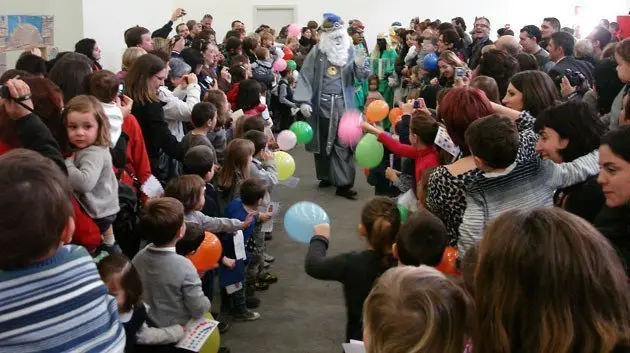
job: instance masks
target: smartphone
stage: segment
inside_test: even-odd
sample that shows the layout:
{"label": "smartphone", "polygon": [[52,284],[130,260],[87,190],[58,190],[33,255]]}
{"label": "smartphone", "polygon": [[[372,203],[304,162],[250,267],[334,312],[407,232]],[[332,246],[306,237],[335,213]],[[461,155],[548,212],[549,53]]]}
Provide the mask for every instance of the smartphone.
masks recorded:
{"label": "smartphone", "polygon": [[465,68],[463,67],[456,67],[455,70],[455,76],[458,77],[465,77],[467,76],[467,72]]}
{"label": "smartphone", "polygon": [[414,100],[413,104],[413,108],[415,109],[419,109],[425,107],[425,103],[423,98],[419,98],[415,100]]}
{"label": "smartphone", "polygon": [[120,99],[123,99],[124,94],[123,90],[124,92],[124,86],[123,84],[119,84],[118,91],[118,95]]}

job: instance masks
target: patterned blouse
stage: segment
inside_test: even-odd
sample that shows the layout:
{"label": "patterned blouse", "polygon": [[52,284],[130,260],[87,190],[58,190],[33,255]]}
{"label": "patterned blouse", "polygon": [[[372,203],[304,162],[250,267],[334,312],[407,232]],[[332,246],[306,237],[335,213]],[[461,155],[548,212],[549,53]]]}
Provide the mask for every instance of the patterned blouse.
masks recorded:
{"label": "patterned blouse", "polygon": [[[456,176],[452,175],[445,166],[440,166],[435,169],[430,176],[428,181],[426,201],[428,210],[441,219],[445,224],[449,237],[449,242],[451,246],[456,246],[459,236],[459,228],[462,222],[463,216],[466,209],[466,185],[473,180],[479,171],[478,169],[474,169]],[[533,127],[535,120],[528,112],[522,112],[516,123],[520,137],[519,155],[517,156],[517,160],[524,158],[535,149],[535,145],[537,141],[537,134],[533,132]]]}

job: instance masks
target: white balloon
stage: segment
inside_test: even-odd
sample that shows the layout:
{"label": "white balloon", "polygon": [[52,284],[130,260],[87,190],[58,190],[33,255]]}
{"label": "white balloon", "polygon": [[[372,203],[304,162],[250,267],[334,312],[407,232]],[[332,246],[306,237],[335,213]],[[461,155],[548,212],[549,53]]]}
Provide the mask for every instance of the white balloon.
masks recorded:
{"label": "white balloon", "polygon": [[279,133],[279,134],[276,140],[280,149],[284,151],[288,151],[295,147],[297,143],[297,139],[296,134],[289,130],[284,130]]}
{"label": "white balloon", "polygon": [[284,55],[284,51],[280,48],[277,47],[276,50],[277,57],[280,59],[283,59],[285,54]]}

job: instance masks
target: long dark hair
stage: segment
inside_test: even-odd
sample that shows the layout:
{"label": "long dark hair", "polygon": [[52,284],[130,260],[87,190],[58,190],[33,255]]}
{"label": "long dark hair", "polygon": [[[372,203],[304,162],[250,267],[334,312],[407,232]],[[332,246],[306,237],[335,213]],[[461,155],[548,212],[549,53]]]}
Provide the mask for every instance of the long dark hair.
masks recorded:
{"label": "long dark hair", "polygon": [[560,98],[555,85],[550,77],[546,73],[539,71],[529,70],[520,72],[511,77],[510,82],[516,89],[522,93],[523,99],[523,109],[527,111],[532,115],[536,117],[540,112],[556,103]]}
{"label": "long dark hair", "polygon": [[238,94],[234,110],[242,109],[243,111],[247,111],[252,109],[259,105],[260,103],[261,87],[258,81],[252,79],[248,79],[240,82],[238,90]]}
{"label": "long dark hair", "polygon": [[78,41],[75,45],[75,52],[85,55],[91,60],[93,61],[93,65],[99,70],[103,68],[94,57],[93,54],[94,47],[96,46],[96,40],[89,38],[85,38]]}

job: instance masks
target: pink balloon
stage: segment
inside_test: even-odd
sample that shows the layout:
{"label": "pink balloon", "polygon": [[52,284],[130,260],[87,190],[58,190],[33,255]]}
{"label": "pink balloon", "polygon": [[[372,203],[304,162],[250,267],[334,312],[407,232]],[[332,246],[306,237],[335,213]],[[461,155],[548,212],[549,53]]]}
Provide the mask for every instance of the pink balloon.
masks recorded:
{"label": "pink balloon", "polygon": [[363,133],[362,134],[361,124],[362,120],[360,111],[354,110],[348,110],[342,117],[339,124],[338,129],[338,137],[340,142],[344,145],[351,147],[356,145],[362,137]]}
{"label": "pink balloon", "polygon": [[288,36],[299,37],[301,33],[301,31],[300,27],[296,24],[290,24],[288,28],[287,29]]}
{"label": "pink balloon", "polygon": [[297,138],[295,134],[291,131],[289,130],[282,130],[278,135],[276,140],[280,149],[284,151],[288,151],[295,147],[297,143]]}
{"label": "pink balloon", "polygon": [[282,71],[286,70],[287,66],[287,62],[283,59],[279,58],[273,63],[272,68],[278,72],[282,72]]}

